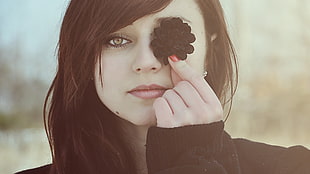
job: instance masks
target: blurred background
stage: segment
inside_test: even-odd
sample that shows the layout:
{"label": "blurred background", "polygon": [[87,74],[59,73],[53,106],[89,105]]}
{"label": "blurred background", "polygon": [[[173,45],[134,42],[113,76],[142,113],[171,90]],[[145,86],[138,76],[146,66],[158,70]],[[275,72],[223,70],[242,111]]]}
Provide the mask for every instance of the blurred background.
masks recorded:
{"label": "blurred background", "polygon": [[[310,80],[310,0],[233,0],[221,0],[228,23],[228,27],[238,55],[240,76],[238,89],[234,101],[233,108],[226,124],[226,130],[234,137],[242,137],[277,145],[288,146],[300,144],[310,148]],[[42,112],[44,97],[55,73],[56,67],[56,49],[60,23],[69,0],[55,0],[51,1],[43,0],[0,0],[0,173],[12,173],[19,170],[47,164],[51,162],[49,148],[43,127]]]}

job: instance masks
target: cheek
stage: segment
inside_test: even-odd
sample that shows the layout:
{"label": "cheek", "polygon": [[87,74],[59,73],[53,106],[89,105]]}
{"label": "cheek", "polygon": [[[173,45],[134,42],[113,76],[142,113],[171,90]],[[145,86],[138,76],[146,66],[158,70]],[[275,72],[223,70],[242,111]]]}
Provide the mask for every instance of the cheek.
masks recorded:
{"label": "cheek", "polygon": [[[100,99],[112,112],[111,105],[114,109],[115,107],[115,103],[118,103],[118,101],[121,97],[122,93],[122,85],[126,79],[124,79],[125,67],[121,66],[125,64],[116,61],[120,59],[113,59],[113,57],[103,57],[102,61],[100,66],[99,62],[96,66],[95,72],[95,76],[94,80],[95,80],[96,91]],[[116,113],[117,114],[115,110],[112,111]]]}
{"label": "cheek", "polygon": [[118,105],[121,97],[120,96],[118,92],[119,90],[117,87],[117,81],[109,76],[103,75],[107,73],[103,72],[102,71],[102,76],[98,75],[97,75],[95,83],[96,89],[97,94],[101,102],[111,111],[118,115],[120,114],[120,111],[118,111]]}
{"label": "cheek", "polygon": [[127,75],[129,70],[130,70],[130,60],[132,56],[132,55],[125,51],[119,50],[111,50],[102,55],[101,68],[102,73],[104,73],[105,79],[106,79],[110,78],[108,77],[117,78],[117,76]]}
{"label": "cheek", "polygon": [[96,83],[100,82],[111,83],[111,77],[116,77],[121,73],[122,73],[124,63],[122,63],[122,58],[124,58],[120,55],[115,55],[115,53],[107,51],[106,53],[101,55],[101,60],[99,61],[98,62],[95,67],[95,75],[94,73]]}

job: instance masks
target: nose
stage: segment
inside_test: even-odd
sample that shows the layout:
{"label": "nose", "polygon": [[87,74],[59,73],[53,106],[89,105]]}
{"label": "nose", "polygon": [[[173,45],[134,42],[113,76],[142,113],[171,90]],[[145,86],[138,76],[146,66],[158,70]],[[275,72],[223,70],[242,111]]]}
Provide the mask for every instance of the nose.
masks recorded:
{"label": "nose", "polygon": [[162,67],[162,65],[154,55],[149,43],[142,43],[135,49],[137,49],[137,53],[135,57],[135,59],[132,65],[132,69],[137,73],[147,73],[151,72],[154,73],[159,71]]}

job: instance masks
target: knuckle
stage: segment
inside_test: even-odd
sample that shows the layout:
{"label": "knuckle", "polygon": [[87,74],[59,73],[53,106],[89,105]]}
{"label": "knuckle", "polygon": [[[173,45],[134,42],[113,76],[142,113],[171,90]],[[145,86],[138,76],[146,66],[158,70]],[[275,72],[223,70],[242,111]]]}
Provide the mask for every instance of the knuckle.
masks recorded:
{"label": "knuckle", "polygon": [[155,99],[153,103],[153,105],[155,109],[161,105],[161,104],[165,102],[165,99],[163,97],[159,97]]}
{"label": "knuckle", "polygon": [[203,77],[201,75],[195,74],[191,77],[191,81],[198,81],[203,80]]}
{"label": "knuckle", "polygon": [[188,82],[183,80],[183,81],[178,82],[177,86],[187,86],[188,84]]}
{"label": "knuckle", "polygon": [[182,112],[184,116],[184,118],[188,118],[192,116],[192,113],[190,109],[184,109]]}
{"label": "knuckle", "polygon": [[170,100],[175,100],[177,95],[178,95],[176,91],[177,90],[170,89],[166,91],[162,97],[163,98],[169,101]]}
{"label": "knuckle", "polygon": [[209,112],[209,110],[206,106],[203,106],[199,108],[203,111],[200,112],[204,113],[204,114]]}
{"label": "knuckle", "polygon": [[154,100],[154,104],[158,104],[159,103],[163,101],[161,100],[165,100],[161,97],[159,97]]}
{"label": "knuckle", "polygon": [[199,112],[198,110],[196,113],[198,117],[197,117],[200,123],[209,123],[217,121],[222,120],[223,116],[223,111],[222,107],[212,107],[204,106],[199,108]]}
{"label": "knuckle", "polygon": [[190,88],[191,84],[187,81],[182,81],[178,82],[178,83],[175,87],[174,89],[178,90],[186,88],[184,89],[186,89]]}
{"label": "knuckle", "polygon": [[214,117],[217,119],[222,119],[223,117],[223,110],[221,106],[216,106],[218,107],[214,107]]}
{"label": "knuckle", "polygon": [[184,111],[182,115],[182,119],[181,119],[178,121],[180,125],[180,126],[191,125],[195,124],[197,123],[197,119],[194,115],[192,111],[188,110],[187,110],[185,111]]}
{"label": "knuckle", "polygon": [[181,119],[188,117],[190,114],[190,112],[188,108],[183,108],[185,109],[180,109],[176,111],[174,116],[176,117],[174,118]]}
{"label": "knuckle", "polygon": [[166,91],[166,95],[169,95],[170,96],[175,94],[175,91],[171,89],[170,89]]}

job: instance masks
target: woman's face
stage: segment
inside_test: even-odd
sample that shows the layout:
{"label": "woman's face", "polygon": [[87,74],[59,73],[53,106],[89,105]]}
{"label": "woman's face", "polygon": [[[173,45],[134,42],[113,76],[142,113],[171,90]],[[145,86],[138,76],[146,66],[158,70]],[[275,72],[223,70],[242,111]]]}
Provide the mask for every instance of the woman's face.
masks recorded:
{"label": "woman's face", "polygon": [[[163,95],[166,89],[173,88],[173,81],[170,66],[161,64],[153,54],[150,44],[153,30],[159,25],[159,19],[175,17],[179,17],[191,26],[192,30],[196,37],[196,41],[193,44],[195,50],[193,54],[189,54],[186,62],[203,75],[204,67],[204,62],[206,54],[206,48],[205,33],[203,17],[198,6],[194,0],[174,0],[163,10],[157,13],[143,17],[137,20],[132,24],[125,27],[111,34],[111,38],[103,49],[101,64],[97,63],[95,73],[95,83],[97,92],[102,102],[113,112],[120,117],[136,125],[143,126],[150,126],[156,124],[156,117],[152,106],[155,99]],[[102,71],[100,76],[100,70],[99,65]]]}

